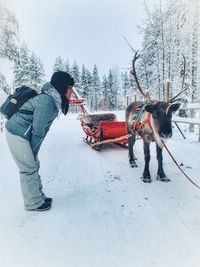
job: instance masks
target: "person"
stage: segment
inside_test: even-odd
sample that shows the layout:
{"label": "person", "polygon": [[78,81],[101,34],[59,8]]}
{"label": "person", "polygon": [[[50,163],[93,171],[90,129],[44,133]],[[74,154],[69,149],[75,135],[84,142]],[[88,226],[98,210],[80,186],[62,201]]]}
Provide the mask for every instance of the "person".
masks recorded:
{"label": "person", "polygon": [[67,114],[69,106],[69,100],[73,92],[74,80],[69,74],[63,71],[57,71],[52,76],[50,82],[45,83],[41,89],[41,93],[25,102],[17,113],[16,113],[6,122],[5,129],[6,127],[5,133],[8,145],[12,155],[19,169],[20,179],[20,183],[24,202],[25,210],[30,211],[43,211],[51,208],[52,198],[46,196],[43,191],[42,182],[39,173],[40,163],[38,157],[38,153],[42,143],[52,123],[61,110],[65,116]]}

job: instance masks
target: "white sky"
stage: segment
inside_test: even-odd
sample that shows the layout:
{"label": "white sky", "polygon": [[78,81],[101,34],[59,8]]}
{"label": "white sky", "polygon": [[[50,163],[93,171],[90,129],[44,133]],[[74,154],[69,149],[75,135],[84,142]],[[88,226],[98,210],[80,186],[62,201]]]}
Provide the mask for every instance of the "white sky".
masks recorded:
{"label": "white sky", "polygon": [[[55,58],[60,55],[64,59],[69,58],[71,64],[75,59],[79,65],[83,64],[91,70],[95,63],[98,67],[100,74],[107,73],[110,67],[117,65],[122,69],[129,68],[132,57],[132,53],[123,38],[124,34],[136,50],[141,46],[141,36],[138,36],[135,24],[141,24],[144,17],[145,17],[143,4],[145,0],[83,0],[85,1],[76,0],[6,0],[7,6],[16,12],[17,18],[20,24],[20,38],[26,42],[29,48],[37,54],[41,59],[44,65],[47,77],[51,75],[52,68]],[[152,7],[159,0],[146,0],[147,4]]]}

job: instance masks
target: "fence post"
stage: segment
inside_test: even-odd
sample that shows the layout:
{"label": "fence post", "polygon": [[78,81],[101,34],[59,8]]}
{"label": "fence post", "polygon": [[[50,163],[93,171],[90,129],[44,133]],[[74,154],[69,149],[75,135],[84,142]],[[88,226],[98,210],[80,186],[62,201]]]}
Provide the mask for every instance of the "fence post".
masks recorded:
{"label": "fence post", "polygon": [[5,121],[2,115],[0,113],[0,132],[3,132]]}

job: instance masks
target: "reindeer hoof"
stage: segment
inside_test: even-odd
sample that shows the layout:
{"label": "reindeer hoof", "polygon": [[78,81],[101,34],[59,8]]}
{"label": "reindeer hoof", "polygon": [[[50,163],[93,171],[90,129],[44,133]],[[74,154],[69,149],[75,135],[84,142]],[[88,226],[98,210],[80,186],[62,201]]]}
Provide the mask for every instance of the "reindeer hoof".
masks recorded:
{"label": "reindeer hoof", "polygon": [[151,177],[141,177],[142,181],[145,183],[151,183],[152,182]]}
{"label": "reindeer hoof", "polygon": [[133,168],[138,167],[136,163],[135,162],[131,162],[133,163],[130,163],[131,167]]}
{"label": "reindeer hoof", "polygon": [[165,174],[162,178],[160,175],[157,175],[157,180],[164,182],[170,182],[171,181]]}
{"label": "reindeer hoof", "polygon": [[133,159],[129,160],[129,162],[132,168],[138,167],[135,161],[136,160],[131,160]]}

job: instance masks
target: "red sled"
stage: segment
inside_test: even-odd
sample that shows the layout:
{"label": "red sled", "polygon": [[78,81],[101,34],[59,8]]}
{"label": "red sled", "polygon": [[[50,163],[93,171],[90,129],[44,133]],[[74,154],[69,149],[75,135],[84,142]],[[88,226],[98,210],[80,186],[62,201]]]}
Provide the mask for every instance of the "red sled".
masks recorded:
{"label": "red sled", "polygon": [[93,148],[97,150],[100,150],[103,144],[111,144],[111,143],[120,145],[124,147],[127,147],[128,142],[126,126],[126,122],[124,121],[116,121],[116,115],[112,113],[106,113],[104,114],[85,114],[81,116],[81,125],[86,135],[86,136],[83,140]]}
{"label": "red sled", "polygon": [[128,141],[128,137],[126,127],[126,121],[116,121],[116,115],[113,113],[94,114],[90,114],[87,108],[85,99],[81,98],[75,88],[73,89],[75,98],[69,100],[69,104],[74,105],[79,105],[83,113],[80,117],[81,123],[82,128],[86,135],[86,137],[82,139],[93,148],[97,150],[100,150],[103,144],[111,144],[111,143],[120,145],[127,148]]}

